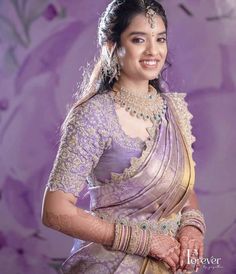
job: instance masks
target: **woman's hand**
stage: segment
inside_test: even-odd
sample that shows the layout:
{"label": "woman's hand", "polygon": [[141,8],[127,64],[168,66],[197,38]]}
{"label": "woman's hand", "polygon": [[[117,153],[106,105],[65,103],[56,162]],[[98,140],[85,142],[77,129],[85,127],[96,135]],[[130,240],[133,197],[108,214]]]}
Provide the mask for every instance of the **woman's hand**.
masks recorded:
{"label": "woman's hand", "polygon": [[149,255],[154,258],[159,259],[161,259],[164,263],[168,264],[174,273],[176,271],[177,267],[178,265],[179,267],[180,246],[179,242],[173,237],[168,235],[160,234],[153,234],[152,239],[151,249]]}
{"label": "woman's hand", "polygon": [[199,258],[203,258],[204,244],[204,238],[201,232],[196,227],[192,226],[184,226],[179,232],[177,236],[178,239],[180,244],[180,267],[182,270],[193,270],[193,266],[187,262],[192,258],[196,259],[195,272],[196,270],[197,272],[200,267],[200,262]]}

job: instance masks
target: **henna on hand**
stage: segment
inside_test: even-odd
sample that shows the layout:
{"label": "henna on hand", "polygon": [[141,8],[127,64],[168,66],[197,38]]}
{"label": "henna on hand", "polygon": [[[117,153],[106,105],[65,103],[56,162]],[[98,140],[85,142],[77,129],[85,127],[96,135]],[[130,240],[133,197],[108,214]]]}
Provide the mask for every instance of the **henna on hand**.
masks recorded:
{"label": "henna on hand", "polygon": [[157,259],[161,259],[162,260],[170,266],[173,272],[174,271],[175,272],[179,263],[180,247],[180,245],[176,239],[171,236],[163,234],[154,234],[152,239],[152,243],[150,253],[149,255]]}
{"label": "henna on hand", "polygon": [[195,266],[195,271],[197,271],[200,267],[200,262],[199,258],[202,258],[203,256],[204,242],[204,238],[202,233],[198,229],[193,226],[184,226],[179,232],[177,236],[179,240],[181,246],[180,261],[180,266],[182,270],[193,270],[188,264],[188,256],[192,257],[195,256],[197,262]]}

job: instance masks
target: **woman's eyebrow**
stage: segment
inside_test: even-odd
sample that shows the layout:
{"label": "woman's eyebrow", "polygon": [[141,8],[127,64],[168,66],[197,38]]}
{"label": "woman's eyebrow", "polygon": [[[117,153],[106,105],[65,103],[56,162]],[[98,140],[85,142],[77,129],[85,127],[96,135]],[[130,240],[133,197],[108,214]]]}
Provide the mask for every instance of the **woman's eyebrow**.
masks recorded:
{"label": "woman's eyebrow", "polygon": [[[142,36],[149,35],[147,33],[138,31],[136,32],[132,32],[127,36],[140,35],[144,35]],[[157,33],[157,35],[167,35],[167,32],[166,31],[162,31],[164,32]]]}
{"label": "woman's eyebrow", "polygon": [[167,35],[167,32],[165,31],[158,33],[158,35]]}

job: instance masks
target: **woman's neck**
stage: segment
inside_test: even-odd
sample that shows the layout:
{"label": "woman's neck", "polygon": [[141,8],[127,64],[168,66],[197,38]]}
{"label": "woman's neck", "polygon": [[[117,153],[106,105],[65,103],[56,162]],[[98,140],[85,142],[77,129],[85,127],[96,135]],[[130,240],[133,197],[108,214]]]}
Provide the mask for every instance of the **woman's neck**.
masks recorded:
{"label": "woman's neck", "polygon": [[133,93],[139,94],[148,93],[149,90],[148,85],[149,87],[149,82],[148,80],[136,81],[133,80],[123,76],[122,78],[121,76],[115,84],[117,86],[120,88],[124,88],[124,89]]}

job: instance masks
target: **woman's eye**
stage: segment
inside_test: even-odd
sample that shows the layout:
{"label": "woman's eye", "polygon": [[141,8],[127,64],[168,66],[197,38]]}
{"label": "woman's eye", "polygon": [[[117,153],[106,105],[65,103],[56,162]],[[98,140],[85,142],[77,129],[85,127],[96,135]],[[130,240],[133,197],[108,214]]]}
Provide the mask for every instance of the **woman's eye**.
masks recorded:
{"label": "woman's eye", "polygon": [[162,38],[158,38],[158,42],[165,43],[167,39],[163,37]]}
{"label": "woman's eye", "polygon": [[144,41],[144,39],[140,38],[135,38],[131,41],[134,43],[143,43]]}

